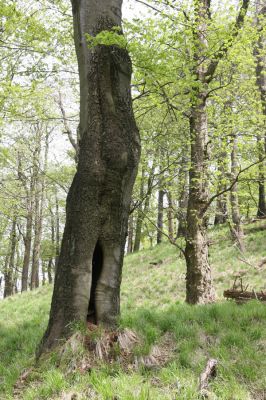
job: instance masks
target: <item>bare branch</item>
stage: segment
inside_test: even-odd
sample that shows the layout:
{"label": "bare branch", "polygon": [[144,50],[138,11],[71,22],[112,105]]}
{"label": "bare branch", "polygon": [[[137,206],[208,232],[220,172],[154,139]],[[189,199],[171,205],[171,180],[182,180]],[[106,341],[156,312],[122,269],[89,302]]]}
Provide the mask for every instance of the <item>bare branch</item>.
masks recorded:
{"label": "bare branch", "polygon": [[230,185],[223,190],[217,193],[211,197],[206,205],[202,211],[202,215],[205,213],[214,200],[224,194],[231,190],[238,181],[239,180],[239,176],[254,166],[263,162],[266,158],[266,156],[260,160],[253,163],[242,169],[240,169],[235,178],[236,179],[233,179]]}
{"label": "bare branch", "polygon": [[70,142],[75,151],[76,155],[78,152],[78,147],[76,142],[73,136],[74,136],[72,131],[69,126],[68,123],[64,107],[63,106],[61,94],[59,91],[59,95],[58,104],[62,115],[64,126]]}

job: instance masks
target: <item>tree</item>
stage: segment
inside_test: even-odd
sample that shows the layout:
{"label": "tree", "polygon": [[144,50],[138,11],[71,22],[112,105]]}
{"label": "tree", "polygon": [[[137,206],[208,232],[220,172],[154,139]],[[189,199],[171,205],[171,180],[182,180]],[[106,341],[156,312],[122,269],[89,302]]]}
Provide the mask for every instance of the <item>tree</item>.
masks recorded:
{"label": "tree", "polygon": [[261,101],[262,113],[264,117],[263,130],[262,135],[258,135],[258,149],[260,165],[259,168],[259,198],[257,216],[260,217],[265,217],[266,215],[265,185],[265,173],[264,169],[265,167],[263,162],[266,152],[266,124],[265,120],[266,116],[266,61],[265,57],[266,45],[266,35],[264,26],[266,14],[266,6],[262,4],[264,3],[259,1],[257,4],[256,17],[256,22],[258,33],[258,40],[254,50],[254,54],[256,61],[256,83],[258,87],[260,94]]}
{"label": "tree", "polygon": [[119,313],[121,275],[131,196],[140,154],[140,141],[132,110],[130,91],[131,63],[126,49],[115,44],[87,46],[86,33],[95,38],[101,32],[109,32],[115,27],[117,37],[121,37],[121,14],[121,0],[82,1],[72,0],[75,44],[79,67],[80,90],[79,158],[76,172],[67,198],[66,213],[66,222],[56,274],[49,323],[40,347],[40,352],[55,345],[57,339],[69,333],[71,323],[75,321],[86,321],[88,317],[95,323],[113,326]]}
{"label": "tree", "polygon": [[206,303],[214,300],[214,291],[212,281],[210,264],[208,258],[208,243],[206,231],[206,214],[209,204],[209,172],[208,168],[209,152],[208,143],[209,139],[208,132],[207,100],[209,95],[210,84],[213,80],[220,61],[224,58],[243,24],[249,3],[249,0],[243,0],[237,19],[228,39],[220,46],[214,55],[210,56],[208,47],[209,29],[211,22],[210,0],[195,0],[194,5],[195,10],[194,39],[194,49],[193,53],[194,65],[191,72],[195,77],[195,82],[191,97],[190,126],[191,148],[191,164],[189,174],[189,191],[187,217],[187,230],[185,254],[187,267],[187,275],[186,280],[187,284],[186,299],[188,303]]}

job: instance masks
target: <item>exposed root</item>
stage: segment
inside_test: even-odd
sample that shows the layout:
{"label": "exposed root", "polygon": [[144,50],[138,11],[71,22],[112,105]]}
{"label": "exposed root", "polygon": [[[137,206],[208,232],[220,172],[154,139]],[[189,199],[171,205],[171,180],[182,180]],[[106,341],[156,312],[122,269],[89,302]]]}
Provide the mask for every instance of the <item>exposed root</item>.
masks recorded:
{"label": "exposed root", "polygon": [[67,373],[71,373],[77,371],[84,373],[96,367],[99,363],[104,362],[111,364],[117,362],[125,369],[137,369],[141,367],[149,369],[158,368],[166,364],[172,358],[176,344],[171,334],[165,334],[159,343],[153,346],[149,354],[144,356],[134,356],[134,349],[136,345],[141,345],[141,340],[131,329],[126,329],[119,331],[108,331],[97,327],[97,329],[90,329],[90,333],[84,336],[80,333],[76,333],[69,338],[62,347],[59,354],[59,361],[58,365],[67,366]]}

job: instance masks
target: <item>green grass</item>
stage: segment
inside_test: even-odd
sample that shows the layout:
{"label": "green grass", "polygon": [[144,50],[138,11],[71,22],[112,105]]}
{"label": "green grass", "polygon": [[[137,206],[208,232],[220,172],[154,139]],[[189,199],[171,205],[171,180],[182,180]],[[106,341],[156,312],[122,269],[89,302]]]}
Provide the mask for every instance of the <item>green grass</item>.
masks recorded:
{"label": "green grass", "polygon": [[[79,399],[124,400],[160,400],[166,399],[193,400],[198,399],[198,377],[209,358],[216,358],[218,362],[218,375],[210,384],[211,398],[219,400],[260,400],[266,397],[266,305],[253,301],[240,306],[228,301],[221,301],[223,289],[231,287],[237,271],[246,270],[242,283],[249,284],[250,288],[265,289],[265,267],[259,272],[238,259],[243,258],[231,243],[227,228],[212,230],[211,237],[213,243],[210,249],[210,254],[218,300],[216,304],[204,306],[190,306],[184,303],[185,285],[185,268],[184,261],[174,247],[168,244],[162,244],[151,250],[144,250],[126,257],[123,273],[121,326],[132,328],[142,338],[142,342],[134,351],[136,356],[148,354],[152,345],[161,343],[166,335],[170,335],[174,347],[171,351],[170,360],[167,364],[153,370],[145,369],[126,371],[118,364],[103,365],[89,373],[69,372],[56,366],[57,357],[53,355],[38,366],[34,365],[35,349],[46,327],[50,305],[51,287],[46,287],[33,292],[15,296],[0,302],[0,400],[7,400],[16,398],[21,400],[64,399],[64,394],[79,393]],[[246,226],[246,260],[253,265],[257,265],[266,254],[265,238],[266,231],[254,230],[259,224]],[[30,367],[34,367],[26,384],[17,393],[12,390],[22,371]]]}

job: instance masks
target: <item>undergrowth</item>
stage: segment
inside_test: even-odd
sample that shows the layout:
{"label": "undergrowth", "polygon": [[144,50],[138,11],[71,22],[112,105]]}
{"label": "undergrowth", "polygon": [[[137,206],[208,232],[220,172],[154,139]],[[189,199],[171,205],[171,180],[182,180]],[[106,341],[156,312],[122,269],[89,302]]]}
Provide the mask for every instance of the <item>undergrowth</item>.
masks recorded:
{"label": "undergrowth", "polygon": [[[246,263],[242,261],[243,257],[231,243],[227,228],[216,229],[212,232],[210,254],[218,300],[216,304],[204,306],[190,306],[184,303],[185,272],[184,262],[173,245],[162,244],[150,250],[143,250],[126,258],[123,274],[121,328],[130,328],[141,337],[141,341],[134,349],[134,357],[147,356],[155,344],[165,346],[164,351],[171,353],[167,364],[149,368],[145,365],[134,368],[129,365],[126,369],[119,362],[101,363],[97,367],[85,372],[58,367],[58,354],[54,353],[35,366],[35,350],[46,327],[50,307],[51,287],[47,286],[33,292],[17,295],[0,302],[0,400],[17,399],[21,400],[46,399],[71,399],[72,394],[76,399],[127,400],[166,400],[170,399],[189,400],[199,399],[198,378],[209,358],[218,359],[217,377],[210,383],[210,398],[220,400],[266,400],[266,309],[265,305],[255,301],[240,306],[228,301],[221,301],[223,290],[231,286],[237,274],[242,270],[243,282],[256,290],[265,289],[265,267],[259,272],[254,268],[266,254],[265,239],[265,231],[255,230],[257,225],[253,224],[246,227],[246,240],[247,252],[245,256]],[[32,367],[30,374],[20,387],[18,383],[21,373]],[[162,343],[165,335],[170,335],[174,348]]]}

